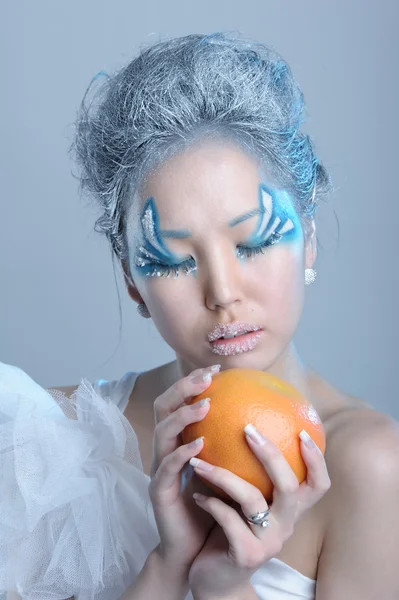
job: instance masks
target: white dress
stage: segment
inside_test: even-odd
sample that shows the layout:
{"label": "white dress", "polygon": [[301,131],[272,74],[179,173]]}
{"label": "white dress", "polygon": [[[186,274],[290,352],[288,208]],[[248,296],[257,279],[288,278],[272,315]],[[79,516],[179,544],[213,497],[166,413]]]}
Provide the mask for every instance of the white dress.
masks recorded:
{"label": "white dress", "polygon": [[[0,363],[0,600],[9,600],[16,591],[23,600],[64,600],[72,595],[78,600],[117,600],[140,572],[148,555],[160,541],[148,493],[149,478],[143,471],[136,435],[123,414],[139,373],[129,372],[117,381],[98,380],[93,386],[84,379],[71,401],[55,390],[45,391],[19,369]],[[316,582],[277,559],[271,559],[253,575],[251,582],[260,600],[314,599]],[[190,592],[185,600],[193,599]]]}

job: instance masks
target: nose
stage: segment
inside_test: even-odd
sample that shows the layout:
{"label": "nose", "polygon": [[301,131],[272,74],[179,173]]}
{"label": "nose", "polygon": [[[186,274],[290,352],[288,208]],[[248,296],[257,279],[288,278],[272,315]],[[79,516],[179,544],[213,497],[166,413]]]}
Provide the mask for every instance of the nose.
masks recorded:
{"label": "nose", "polygon": [[211,310],[216,310],[220,308],[226,309],[242,301],[243,282],[242,279],[241,266],[236,256],[229,256],[229,253],[224,253],[220,252],[218,255],[212,254],[208,260],[204,275],[204,285],[205,305]]}

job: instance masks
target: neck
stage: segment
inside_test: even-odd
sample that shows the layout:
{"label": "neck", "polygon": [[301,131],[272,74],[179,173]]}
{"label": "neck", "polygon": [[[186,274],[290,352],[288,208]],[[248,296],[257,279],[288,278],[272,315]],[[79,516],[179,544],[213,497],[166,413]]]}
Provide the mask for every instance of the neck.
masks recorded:
{"label": "neck", "polygon": [[[309,371],[300,358],[293,342],[291,343],[272,365],[261,369],[276,376],[284,380],[292,385],[306,397],[310,398],[309,381]],[[186,376],[199,366],[193,365],[180,356],[176,354],[176,361],[170,365],[173,367],[173,380],[176,381],[181,378]]]}

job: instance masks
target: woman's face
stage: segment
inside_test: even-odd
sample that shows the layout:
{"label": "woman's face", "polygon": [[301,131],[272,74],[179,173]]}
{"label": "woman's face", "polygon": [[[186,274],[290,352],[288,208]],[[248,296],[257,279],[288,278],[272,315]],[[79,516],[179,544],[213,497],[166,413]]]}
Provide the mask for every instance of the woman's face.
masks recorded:
{"label": "woman's face", "polygon": [[[237,367],[270,370],[284,354],[296,329],[302,311],[304,291],[304,269],[313,265],[312,244],[304,244],[304,234],[289,194],[274,187],[253,159],[232,144],[207,141],[171,158],[153,173],[142,188],[140,201],[128,219],[129,266],[134,285],[129,284],[129,292],[136,301],[144,301],[159,332],[180,358],[195,368],[219,362],[224,369]],[[234,334],[241,334],[234,339],[214,339]]]}

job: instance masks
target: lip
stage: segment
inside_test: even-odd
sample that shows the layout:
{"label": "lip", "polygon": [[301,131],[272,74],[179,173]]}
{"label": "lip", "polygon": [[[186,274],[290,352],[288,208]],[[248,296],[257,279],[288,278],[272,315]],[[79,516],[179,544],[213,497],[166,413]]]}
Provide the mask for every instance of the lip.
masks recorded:
{"label": "lip", "polygon": [[242,334],[237,337],[229,339],[218,339],[211,342],[210,343],[212,353],[222,356],[233,356],[247,352],[255,349],[261,339],[263,332],[262,328],[257,330]]}
{"label": "lip", "polygon": [[217,340],[224,343],[230,343],[234,341],[234,338],[220,340],[220,338],[226,335],[232,336],[233,335],[241,336],[245,334],[260,331],[261,327],[259,326],[241,322],[235,322],[231,324],[217,324],[214,328],[208,335],[208,339],[211,343]]}

